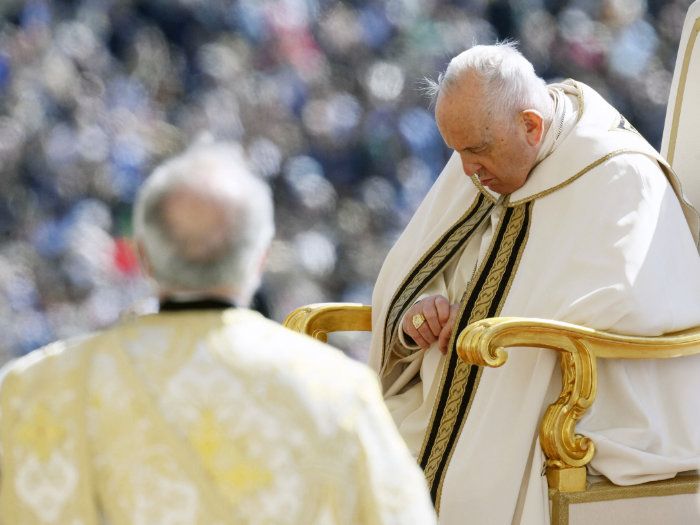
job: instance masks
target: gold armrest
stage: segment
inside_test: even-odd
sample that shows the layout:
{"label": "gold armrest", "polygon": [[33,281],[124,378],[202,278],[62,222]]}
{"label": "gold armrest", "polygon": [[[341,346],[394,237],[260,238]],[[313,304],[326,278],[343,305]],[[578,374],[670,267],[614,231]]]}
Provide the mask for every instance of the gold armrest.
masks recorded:
{"label": "gold armrest", "polygon": [[371,306],[354,303],[317,303],[298,308],[289,314],[283,322],[284,326],[298,332],[303,333],[322,341],[326,343],[328,333],[340,331],[371,331]]}
{"label": "gold armrest", "polygon": [[596,358],[635,359],[663,359],[700,354],[700,327],[655,337],[622,336],[562,322],[536,319],[503,317],[486,319],[473,323],[464,329],[457,339],[457,353],[466,362],[483,366],[500,367],[507,361],[506,347],[548,348],[561,353],[562,390],[556,402],[549,406],[540,425],[540,442],[546,457],[548,485],[565,493],[585,490],[586,474],[585,466],[592,459],[595,449],[591,440],[575,433],[575,425],[595,399],[597,385]]}

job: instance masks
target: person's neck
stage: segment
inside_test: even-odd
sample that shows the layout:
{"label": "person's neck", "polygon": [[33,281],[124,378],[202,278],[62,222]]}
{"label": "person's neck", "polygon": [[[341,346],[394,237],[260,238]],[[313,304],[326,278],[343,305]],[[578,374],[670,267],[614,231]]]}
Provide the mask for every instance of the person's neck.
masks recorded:
{"label": "person's neck", "polygon": [[206,300],[212,300],[239,305],[243,305],[240,295],[235,291],[229,288],[211,288],[213,289],[201,290],[165,289],[161,289],[158,294],[160,303],[169,301],[174,302],[190,302]]}

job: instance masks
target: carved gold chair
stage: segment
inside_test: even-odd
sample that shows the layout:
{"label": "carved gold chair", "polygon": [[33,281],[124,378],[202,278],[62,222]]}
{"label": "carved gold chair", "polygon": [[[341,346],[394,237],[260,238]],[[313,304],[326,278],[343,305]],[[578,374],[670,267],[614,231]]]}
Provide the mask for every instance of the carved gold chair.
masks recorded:
{"label": "carved gold chair", "polygon": [[[498,368],[507,361],[507,348],[530,347],[552,349],[561,355],[562,389],[558,399],[548,407],[540,423],[540,442],[546,457],[546,472],[550,493],[552,524],[590,523],[593,519],[587,508],[578,508],[581,504],[654,497],[681,496],[670,505],[678,512],[678,519],[664,510],[664,523],[689,523],[684,516],[696,516],[700,521],[700,502],[693,501],[700,488],[700,479],[697,474],[683,475],[673,479],[632,486],[616,486],[604,479],[587,480],[586,467],[595,453],[595,444],[588,438],[575,433],[576,423],[595,400],[597,379],[596,366],[597,359],[667,359],[700,354],[700,327],[658,337],[637,337],[617,335],[567,323],[548,320],[510,317],[483,319],[465,328],[457,338],[457,353],[466,363]],[[332,332],[371,331],[371,306],[346,303],[324,303],[305,306],[294,310],[284,322],[286,327],[324,341]],[[627,514],[623,504],[618,512]],[[657,506],[659,501],[646,502]]]}
{"label": "carved gold chair", "polygon": [[[597,383],[596,364],[598,359],[667,359],[700,354],[700,327],[658,337],[636,337],[617,335],[557,321],[525,318],[505,317],[485,319],[467,326],[457,338],[458,356],[467,363],[490,367],[500,367],[507,361],[509,348],[533,347],[554,350],[560,355],[562,388],[558,399],[548,407],[540,423],[539,432],[540,442],[546,458],[546,473],[550,494],[552,524],[586,523],[658,523],[679,524],[700,523],[700,479],[697,472],[677,476],[673,479],[630,486],[617,486],[602,478],[587,476],[586,466],[595,455],[595,444],[588,438],[576,433],[576,423],[595,400]],[[700,44],[696,45],[700,31],[700,0],[690,6],[683,29],[667,113],[662,151],[683,183],[688,199],[697,206],[700,202],[700,136],[695,129],[700,118]],[[325,341],[329,333],[344,331],[371,331],[371,306],[357,304],[327,303],[306,306],[293,311],[284,322],[287,327]]]}

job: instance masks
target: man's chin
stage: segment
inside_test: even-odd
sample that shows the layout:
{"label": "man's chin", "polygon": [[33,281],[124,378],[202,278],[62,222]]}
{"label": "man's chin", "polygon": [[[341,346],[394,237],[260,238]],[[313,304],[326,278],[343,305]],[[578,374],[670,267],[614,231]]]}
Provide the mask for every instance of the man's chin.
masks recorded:
{"label": "man's chin", "polygon": [[480,184],[486,188],[496,193],[502,193],[498,190],[499,186],[498,182],[494,179],[486,179],[482,181],[480,179]]}
{"label": "man's chin", "polygon": [[491,179],[484,182],[481,182],[482,186],[497,194],[502,195],[507,195],[514,192],[516,188],[505,186],[495,179]]}

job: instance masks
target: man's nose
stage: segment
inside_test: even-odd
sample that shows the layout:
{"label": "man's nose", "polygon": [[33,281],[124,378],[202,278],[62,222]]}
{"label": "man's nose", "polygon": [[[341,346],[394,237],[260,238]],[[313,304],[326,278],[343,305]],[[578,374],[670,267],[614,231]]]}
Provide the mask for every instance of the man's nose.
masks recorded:
{"label": "man's nose", "polygon": [[478,163],[462,158],[462,162],[463,168],[464,173],[470,176],[476,174],[480,170],[482,166]]}

